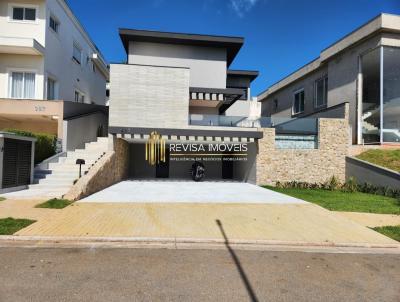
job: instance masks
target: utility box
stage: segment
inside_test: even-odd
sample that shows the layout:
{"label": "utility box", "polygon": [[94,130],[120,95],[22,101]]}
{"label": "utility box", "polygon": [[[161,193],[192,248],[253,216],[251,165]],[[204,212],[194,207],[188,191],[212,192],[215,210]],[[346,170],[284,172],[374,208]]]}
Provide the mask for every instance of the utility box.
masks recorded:
{"label": "utility box", "polygon": [[34,165],[34,155],[36,138],[21,136],[12,133],[4,132],[0,132],[0,193],[5,193],[19,190],[26,189],[28,185],[32,183],[33,179]]}

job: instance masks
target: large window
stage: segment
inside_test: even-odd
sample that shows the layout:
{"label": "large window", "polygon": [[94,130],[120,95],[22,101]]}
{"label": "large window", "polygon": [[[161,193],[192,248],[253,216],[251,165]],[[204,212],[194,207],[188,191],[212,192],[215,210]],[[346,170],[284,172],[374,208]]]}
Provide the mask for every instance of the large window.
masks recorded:
{"label": "large window", "polygon": [[362,77],[362,108],[360,125],[360,129],[362,133],[362,139],[364,143],[369,143],[400,142],[400,48],[390,47],[379,47],[365,54],[361,57]]}
{"label": "large window", "polygon": [[73,45],[73,60],[79,64],[81,64],[82,56],[82,50],[75,42]]}
{"label": "large window", "polygon": [[294,94],[294,98],[292,112],[293,115],[298,114],[304,111],[304,89],[303,89],[296,91]]}
{"label": "large window", "polygon": [[362,98],[361,127],[363,142],[366,143],[380,143],[380,65],[380,49],[378,48],[363,55],[361,59],[362,69],[362,82],[363,86],[362,93]]}
{"label": "large window", "polygon": [[17,7],[12,7],[12,18],[13,20],[22,21],[35,21],[36,19],[36,8],[28,7],[23,7],[15,6]]}
{"label": "large window", "polygon": [[315,81],[315,97],[314,95],[315,102],[315,106],[316,108],[324,106],[327,104],[328,88],[328,77],[326,76],[323,77]]}
{"label": "large window", "polygon": [[10,97],[18,99],[35,99],[35,73],[29,72],[11,72],[10,77]]}
{"label": "large window", "polygon": [[388,47],[383,47],[382,52],[383,68],[382,83],[383,81],[382,108],[382,118],[383,122],[382,129],[382,142],[400,142],[400,48]]}

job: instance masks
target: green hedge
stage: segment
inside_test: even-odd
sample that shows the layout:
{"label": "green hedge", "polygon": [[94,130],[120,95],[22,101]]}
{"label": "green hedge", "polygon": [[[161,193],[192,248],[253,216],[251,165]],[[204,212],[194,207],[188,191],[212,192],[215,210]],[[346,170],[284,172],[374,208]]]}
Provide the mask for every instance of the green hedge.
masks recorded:
{"label": "green hedge", "polygon": [[32,132],[15,129],[3,129],[2,131],[10,132],[21,136],[32,137],[36,138],[37,140],[35,144],[35,164],[39,163],[48,158],[56,154],[56,145],[57,139],[55,135],[48,134],[44,133],[32,133]]}

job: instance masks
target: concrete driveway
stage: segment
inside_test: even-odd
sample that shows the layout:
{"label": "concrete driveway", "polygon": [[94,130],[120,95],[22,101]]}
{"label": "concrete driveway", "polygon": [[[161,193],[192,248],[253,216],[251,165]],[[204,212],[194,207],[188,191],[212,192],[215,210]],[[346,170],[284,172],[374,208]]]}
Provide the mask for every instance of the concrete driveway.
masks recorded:
{"label": "concrete driveway", "polygon": [[104,202],[111,203],[115,202],[142,203],[228,203],[283,204],[305,204],[305,201],[282,194],[247,183],[235,182],[207,182],[179,181],[166,181],[148,180],[144,181],[132,180],[127,180],[116,184],[94,194],[80,201],[81,202]]}

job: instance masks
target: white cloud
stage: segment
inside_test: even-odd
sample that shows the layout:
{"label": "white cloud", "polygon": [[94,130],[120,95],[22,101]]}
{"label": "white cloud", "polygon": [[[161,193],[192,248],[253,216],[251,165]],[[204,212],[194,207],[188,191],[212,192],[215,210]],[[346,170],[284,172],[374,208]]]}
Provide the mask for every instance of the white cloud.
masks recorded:
{"label": "white cloud", "polygon": [[239,17],[243,17],[245,13],[246,13],[251,10],[258,0],[230,0],[231,7],[232,7]]}

